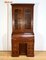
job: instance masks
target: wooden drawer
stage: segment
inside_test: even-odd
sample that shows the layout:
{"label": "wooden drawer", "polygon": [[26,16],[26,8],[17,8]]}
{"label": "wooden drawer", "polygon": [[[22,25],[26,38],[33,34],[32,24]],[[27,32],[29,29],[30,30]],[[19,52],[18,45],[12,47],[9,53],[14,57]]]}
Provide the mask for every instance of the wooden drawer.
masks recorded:
{"label": "wooden drawer", "polygon": [[27,44],[27,48],[29,48],[32,47],[30,48],[34,47],[34,43],[33,45],[34,42],[30,42]]}
{"label": "wooden drawer", "polygon": [[15,37],[17,38],[12,38],[13,41],[11,42],[34,42],[34,37],[27,37],[29,38],[23,37]]}
{"label": "wooden drawer", "polygon": [[27,56],[32,56],[33,58],[34,54],[34,49],[28,49],[27,52]]}
{"label": "wooden drawer", "polygon": [[19,56],[19,52],[17,50],[15,51],[16,50],[12,51],[12,56],[14,57]]}
{"label": "wooden drawer", "polygon": [[18,41],[17,43],[14,39],[12,42],[12,50],[19,50],[19,46]]}
{"label": "wooden drawer", "polygon": [[30,57],[34,57],[34,54],[32,54],[28,53],[27,56]]}
{"label": "wooden drawer", "polygon": [[33,52],[34,50],[34,48],[29,48],[31,49],[27,49],[27,52]]}
{"label": "wooden drawer", "polygon": [[19,47],[14,45],[13,47],[12,45],[12,50],[19,50]]}

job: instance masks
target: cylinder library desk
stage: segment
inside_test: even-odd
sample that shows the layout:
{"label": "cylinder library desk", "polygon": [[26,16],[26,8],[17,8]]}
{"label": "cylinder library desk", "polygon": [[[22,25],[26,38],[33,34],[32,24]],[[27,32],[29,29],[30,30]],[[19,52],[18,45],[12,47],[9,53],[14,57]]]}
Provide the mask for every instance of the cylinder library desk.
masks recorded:
{"label": "cylinder library desk", "polygon": [[34,39],[33,26],[33,16],[34,4],[11,4],[12,8],[12,56],[15,57],[19,56],[20,55],[25,55],[29,57],[33,57],[34,55]]}

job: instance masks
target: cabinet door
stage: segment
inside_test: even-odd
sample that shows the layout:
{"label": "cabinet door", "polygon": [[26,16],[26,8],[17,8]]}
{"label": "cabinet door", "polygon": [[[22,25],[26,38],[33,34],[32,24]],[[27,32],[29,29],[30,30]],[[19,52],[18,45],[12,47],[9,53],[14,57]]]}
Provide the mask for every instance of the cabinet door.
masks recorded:
{"label": "cabinet door", "polygon": [[23,13],[23,8],[15,8],[14,11],[14,31],[15,33],[19,33],[24,31],[24,24]]}
{"label": "cabinet door", "polygon": [[33,23],[32,18],[33,14],[32,16],[33,13],[32,8],[24,7],[25,6],[22,7],[17,7],[12,10],[14,10],[13,13],[13,29],[15,33],[19,33],[22,32],[20,33],[25,32],[32,32],[33,28],[32,30],[33,25],[32,21]]}
{"label": "cabinet door", "polygon": [[27,44],[25,43],[19,43],[19,54],[22,55],[27,55]]}
{"label": "cabinet door", "polygon": [[30,8],[24,8],[24,14],[25,26],[25,31],[28,32],[32,32],[32,9]]}

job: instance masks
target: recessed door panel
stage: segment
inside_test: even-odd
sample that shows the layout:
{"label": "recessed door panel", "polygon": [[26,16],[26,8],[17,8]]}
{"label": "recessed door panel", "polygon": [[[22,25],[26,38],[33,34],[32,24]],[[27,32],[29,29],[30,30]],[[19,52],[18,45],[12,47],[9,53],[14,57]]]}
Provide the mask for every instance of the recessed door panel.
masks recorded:
{"label": "recessed door panel", "polygon": [[25,43],[20,43],[19,46],[19,54],[23,55],[27,55],[27,44]]}
{"label": "recessed door panel", "polygon": [[14,30],[16,33],[25,32],[31,32],[32,27],[31,29],[32,24],[31,26],[32,21],[31,23],[32,19],[31,21],[32,18],[31,17],[32,13],[30,12],[33,11],[29,8],[15,8],[14,13]]}
{"label": "recessed door panel", "polygon": [[25,29],[31,29],[31,11],[28,7],[27,9],[24,9],[24,13],[25,23]]}

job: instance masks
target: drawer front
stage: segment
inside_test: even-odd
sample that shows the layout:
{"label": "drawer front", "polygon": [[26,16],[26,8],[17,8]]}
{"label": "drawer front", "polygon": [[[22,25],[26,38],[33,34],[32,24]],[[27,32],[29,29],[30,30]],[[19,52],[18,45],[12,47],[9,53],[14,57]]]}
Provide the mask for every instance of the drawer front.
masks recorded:
{"label": "drawer front", "polygon": [[12,55],[13,57],[16,56],[14,57],[19,56],[19,52],[14,50],[13,52],[12,50]]}
{"label": "drawer front", "polygon": [[12,40],[12,50],[16,50],[14,51],[19,50],[19,46],[18,42],[17,42],[14,40]]}
{"label": "drawer front", "polygon": [[21,43],[26,42],[34,42],[34,37],[27,37],[29,38],[23,37],[15,37],[17,38],[13,38],[11,39],[15,41],[12,41],[13,43],[18,42],[23,42]]}
{"label": "drawer front", "polygon": [[29,52],[34,51],[34,44],[30,45],[27,44],[27,52],[29,51],[31,51]]}
{"label": "drawer front", "polygon": [[19,44],[14,41],[14,43],[12,43],[12,49],[16,49],[14,50],[19,49]]}
{"label": "drawer front", "polygon": [[28,49],[27,52],[27,54],[34,53],[34,49]]}
{"label": "drawer front", "polygon": [[14,50],[18,50],[19,48],[19,46],[15,45],[13,45],[12,48]]}
{"label": "drawer front", "polygon": [[31,50],[28,49],[27,52],[27,56],[34,56],[34,50],[33,49]]}
{"label": "drawer front", "polygon": [[27,47],[29,48],[30,47],[34,47],[34,41],[30,41],[29,43],[28,41]]}
{"label": "drawer front", "polygon": [[28,53],[27,56],[30,57],[34,57],[34,53]]}

